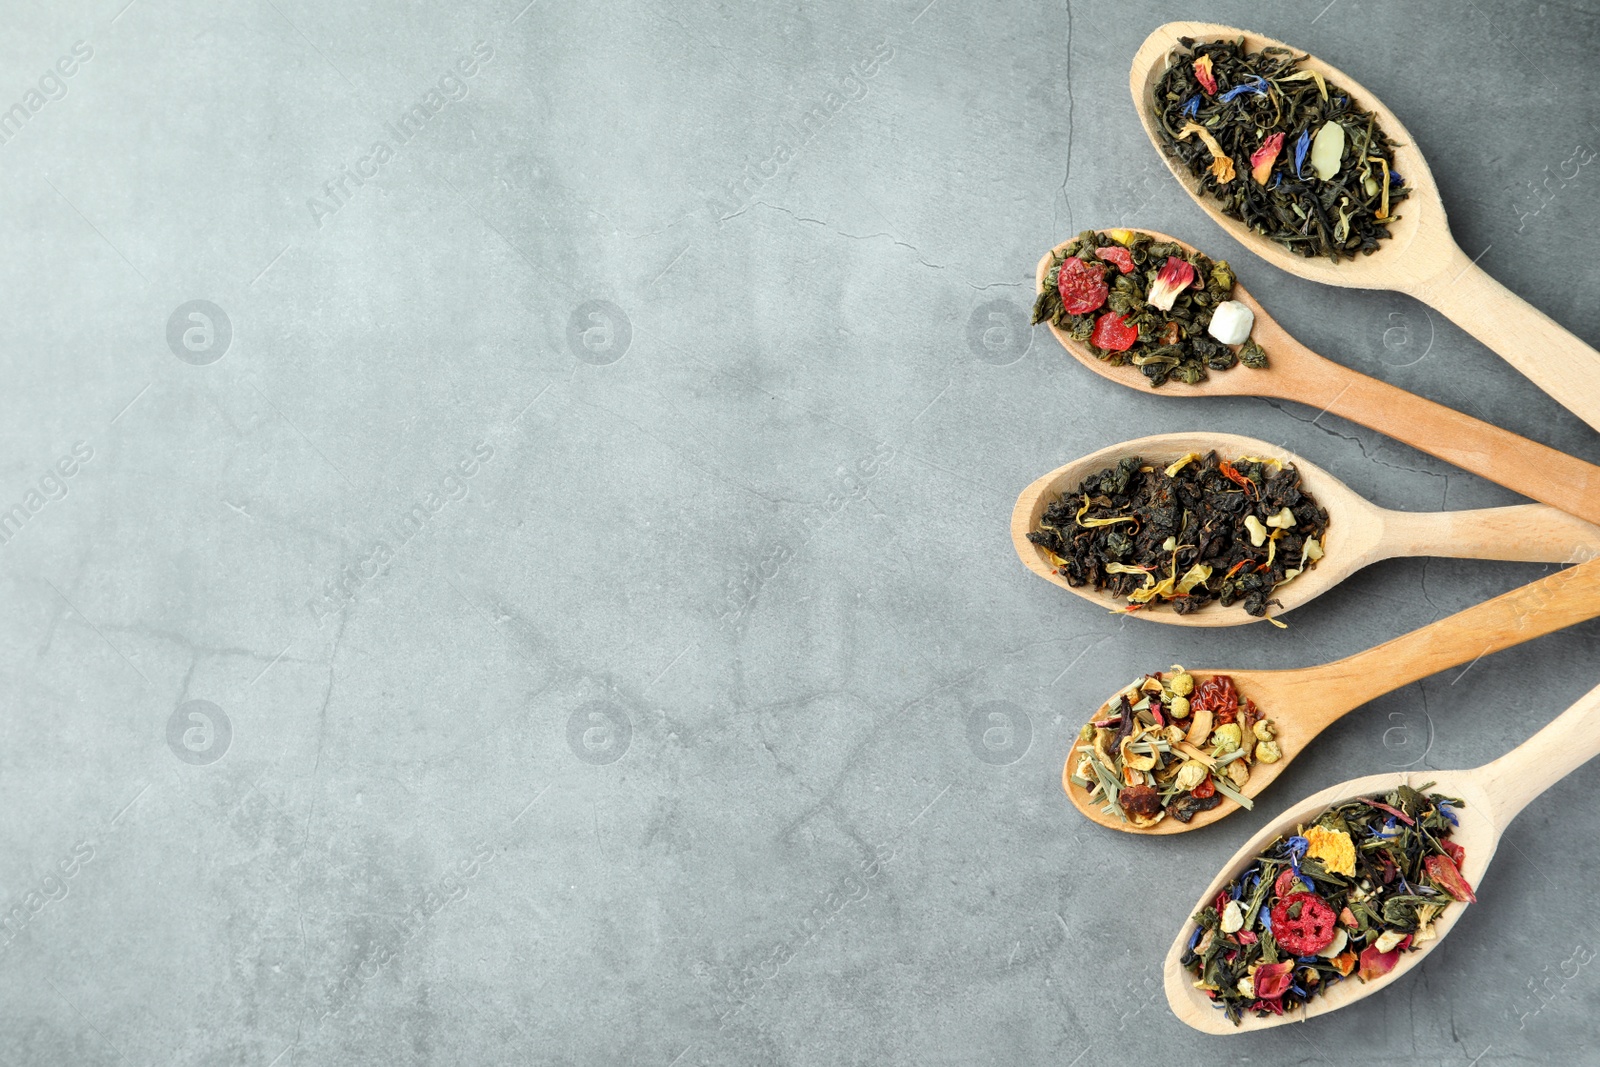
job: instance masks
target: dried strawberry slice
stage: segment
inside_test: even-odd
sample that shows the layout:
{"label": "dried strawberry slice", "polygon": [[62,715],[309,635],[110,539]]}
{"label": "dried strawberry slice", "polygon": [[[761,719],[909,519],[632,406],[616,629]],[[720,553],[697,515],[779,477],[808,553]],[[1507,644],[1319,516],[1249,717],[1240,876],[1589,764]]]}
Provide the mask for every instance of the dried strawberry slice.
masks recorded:
{"label": "dried strawberry slice", "polygon": [[1097,249],[1096,254],[1102,260],[1113,263],[1119,268],[1120,273],[1125,274],[1130,273],[1136,268],[1130,253],[1126,248],[1118,246],[1108,246]]}
{"label": "dried strawberry slice", "polygon": [[1464,862],[1465,850],[1461,845],[1449,840],[1439,842],[1459,870]]}
{"label": "dried strawberry slice", "polygon": [[1271,909],[1272,931],[1277,942],[1287,951],[1297,956],[1314,955],[1334,940],[1336,915],[1330,905],[1314,892],[1293,893],[1279,900]]}
{"label": "dried strawberry slice", "polygon": [[1096,310],[1105,304],[1109,290],[1101,269],[1092,266],[1077,257],[1069,257],[1062,263],[1058,276],[1058,287],[1064,310],[1070,314],[1086,314]]}
{"label": "dried strawberry slice", "polygon": [[1433,882],[1457,901],[1476,902],[1476,896],[1470,885],[1462,875],[1451,857],[1435,854],[1427,857],[1424,861],[1424,868],[1427,875]]}
{"label": "dried strawberry slice", "polygon": [[1277,878],[1274,884],[1273,893],[1274,898],[1281,899],[1289,895],[1293,884],[1298,876],[1292,868],[1286,868]]}
{"label": "dried strawberry slice", "polygon": [[1113,311],[1108,311],[1097,318],[1090,340],[1093,345],[1103,350],[1118,352],[1131,348],[1138,338],[1138,327],[1126,321],[1125,317]]}

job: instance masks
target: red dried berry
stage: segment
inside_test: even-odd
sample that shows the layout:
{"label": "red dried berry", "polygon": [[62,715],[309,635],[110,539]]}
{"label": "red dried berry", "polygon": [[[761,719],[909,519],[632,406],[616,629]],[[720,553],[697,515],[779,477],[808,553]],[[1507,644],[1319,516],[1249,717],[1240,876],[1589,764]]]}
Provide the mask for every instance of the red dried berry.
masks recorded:
{"label": "red dried berry", "polygon": [[1138,327],[1126,321],[1125,317],[1113,311],[1108,311],[1097,318],[1090,340],[1093,345],[1103,350],[1117,352],[1126,351],[1138,340]]}
{"label": "red dried berry", "polygon": [[1058,275],[1058,288],[1064,310],[1070,314],[1085,314],[1095,311],[1105,304],[1110,290],[1101,270],[1088,264],[1076,257],[1069,257],[1063,262]]}
{"label": "red dried berry", "polygon": [[1274,898],[1283,898],[1290,893],[1290,888],[1297,876],[1293,869],[1285,869],[1274,882],[1273,893]]}
{"label": "red dried berry", "polygon": [[1198,785],[1191,791],[1193,796],[1202,799],[1207,799],[1215,795],[1216,788],[1213,780],[1208,776]]}
{"label": "red dried berry", "polygon": [[1097,249],[1096,255],[1102,260],[1116,264],[1121,274],[1129,274],[1136,268],[1130,252],[1125,248],[1118,246],[1108,246]]}
{"label": "red dried berry", "polygon": [[1275,940],[1287,951],[1297,956],[1314,955],[1334,940],[1336,915],[1330,905],[1315,893],[1301,891],[1280,899],[1271,908],[1272,930]]}

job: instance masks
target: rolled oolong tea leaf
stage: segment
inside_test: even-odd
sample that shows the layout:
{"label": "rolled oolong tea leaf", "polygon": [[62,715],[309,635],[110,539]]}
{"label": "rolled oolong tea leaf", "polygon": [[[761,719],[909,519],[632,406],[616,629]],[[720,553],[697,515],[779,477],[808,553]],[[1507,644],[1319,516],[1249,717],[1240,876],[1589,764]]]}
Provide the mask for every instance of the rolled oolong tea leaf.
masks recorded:
{"label": "rolled oolong tea leaf", "polygon": [[1239,602],[1250,616],[1266,617],[1273,590],[1301,574],[1323,556],[1328,514],[1303,488],[1297,468],[1272,458],[1244,456],[1228,462],[1214,452],[1191,454],[1161,468],[1133,455],[1088,477],[1074,490],[1047,505],[1028,541],[1043,549],[1061,577],[1074,587],[1087,585],[1128,603],[1121,611],[1158,610],[1163,604],[1183,615],[1215,602],[1227,607]]}
{"label": "rolled oolong tea leaf", "polygon": [[1341,87],[1327,82],[1319,72],[1299,67],[1306,57],[1275,46],[1250,53],[1240,41],[1200,42],[1184,37],[1155,88],[1150,107],[1163,148],[1196,178],[1201,192],[1218,203],[1223,214],[1305,257],[1327,257],[1334,262],[1377,251],[1395,219],[1394,208],[1410,194],[1403,177],[1393,170],[1393,144],[1371,113],[1359,107]]}
{"label": "rolled oolong tea leaf", "polygon": [[1392,971],[1402,955],[1437,936],[1433,924],[1451,903],[1476,899],[1460,872],[1465,850],[1451,839],[1463,801],[1427,792],[1403,786],[1382,797],[1358,798],[1334,806],[1292,836],[1276,838],[1250,865],[1193,918],[1197,927],[1180,962],[1236,1026],[1247,1010],[1263,1016],[1295,1011],[1332,984],[1355,973],[1360,981],[1374,980]]}
{"label": "rolled oolong tea leaf", "polygon": [[1200,683],[1178,665],[1134,680],[1110,705],[1104,717],[1086,723],[1068,759],[1068,787],[1083,789],[1089,801],[1099,803],[1107,814],[1115,813],[1139,829],[1150,829],[1169,814],[1182,823],[1230,799],[1248,809],[1253,803],[1242,793],[1254,764],[1278,762],[1282,755],[1273,725],[1250,700],[1240,696],[1230,676],[1216,675]]}
{"label": "rolled oolong tea leaf", "polygon": [[[1049,321],[1110,365],[1135,364],[1155,388],[1172,379],[1193,385],[1207,378],[1209,370],[1227,370],[1239,362],[1257,370],[1268,365],[1265,351],[1247,335],[1252,313],[1242,304],[1230,301],[1234,280],[1229,264],[1134,230],[1085,231],[1053,254],[1035,304],[1033,322]],[[1223,343],[1210,329],[1215,312],[1227,302],[1230,322],[1246,321],[1244,342]]]}

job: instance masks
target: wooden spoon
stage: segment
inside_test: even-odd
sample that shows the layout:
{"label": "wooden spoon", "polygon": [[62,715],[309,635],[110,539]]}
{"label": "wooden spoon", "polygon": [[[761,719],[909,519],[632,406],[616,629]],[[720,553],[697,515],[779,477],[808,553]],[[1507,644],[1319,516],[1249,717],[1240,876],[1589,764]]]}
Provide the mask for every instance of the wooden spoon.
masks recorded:
{"label": "wooden spoon", "polygon": [[[1172,21],[1149,35],[1133,59],[1129,83],[1141,124],[1172,173],[1195,200],[1220,226],[1257,256],[1300,278],[1336,286],[1404,292],[1442,312],[1592,427],[1600,430],[1600,354],[1489,276],[1459,248],[1450,233],[1442,200],[1416,140],[1383,102],[1349,76],[1311,55],[1300,66],[1321,73],[1370,111],[1395,144],[1394,167],[1408,182],[1411,195],[1397,206],[1398,217],[1389,226],[1390,236],[1374,254],[1340,262],[1300,256],[1221,213],[1216,202],[1200,193],[1198,180],[1165,152],[1149,103],[1181,36],[1205,41],[1242,39],[1251,52],[1270,46],[1291,48],[1280,41],[1225,25]],[[1239,180],[1250,180],[1246,161],[1239,161]]]}
{"label": "wooden spoon", "polygon": [[[1242,698],[1247,696],[1274,725],[1282,756],[1276,763],[1252,762],[1250,777],[1239,792],[1250,798],[1257,796],[1332,722],[1378,697],[1436,673],[1600,615],[1600,562],[1599,558],[1565,569],[1360,653],[1322,666],[1288,670],[1190,670],[1198,685],[1218,673],[1231,676]],[[1231,799],[1183,824],[1169,814],[1149,829],[1137,829],[1117,811],[1107,814],[1087,798],[1087,791],[1070,782],[1082,743],[1076,741],[1063,769],[1062,785],[1073,805],[1088,819],[1110,829],[1149,835],[1179,834],[1208,825],[1239,809]],[[1119,690],[1092,716],[1098,720],[1108,715],[1124,690]]]}
{"label": "wooden spoon", "polygon": [[[1237,365],[1191,386],[1174,380],[1153,391],[1140,369],[1130,364],[1115,367],[1099,358],[1090,348],[1050,322],[1050,329],[1065,349],[1093,372],[1116,383],[1165,396],[1257,396],[1292,400],[1347,418],[1518,492],[1600,525],[1600,468],[1576,458],[1365,375],[1316,354],[1290,336],[1236,280],[1231,298],[1245,304],[1255,314],[1251,337],[1267,351],[1270,366],[1259,370]],[[1041,258],[1036,271],[1036,289],[1043,286],[1048,266],[1064,244]],[[1177,240],[1154,231],[1144,231],[1159,241]],[[1594,384],[1600,389],[1599,369]]]}
{"label": "wooden spoon", "polygon": [[[1048,505],[1079,486],[1085,478],[1129,456],[1140,456],[1153,465],[1164,466],[1183,456],[1215,450],[1226,460],[1246,455],[1278,458],[1299,470],[1305,490],[1329,513],[1324,559],[1271,594],[1283,604],[1273,612],[1279,615],[1312,600],[1361,568],[1384,559],[1410,555],[1575,564],[1600,555],[1600,528],[1545,505],[1525,505],[1458,512],[1397,512],[1374,506],[1326,471],[1285,450],[1251,438],[1231,434],[1194,432],[1154,435],[1110,446],[1043,475],[1022,491],[1014,507],[1011,530],[1014,547],[1028,569],[1048,581],[1114,612],[1128,607],[1108,592],[1069,584],[1056,571],[1045,550],[1027,540]],[[1259,621],[1238,602],[1226,607],[1215,603],[1183,616],[1166,606],[1153,606],[1134,613],[1137,618],[1183,626],[1212,627],[1240,625]]]}
{"label": "wooden spoon", "polygon": [[[1190,914],[1200,911],[1279,835],[1293,833],[1297,826],[1312,822],[1326,809],[1353,797],[1382,795],[1403,784],[1418,788],[1432,781],[1431,791],[1462,799],[1466,806],[1457,813],[1460,825],[1450,837],[1466,850],[1461,872],[1471,886],[1479,886],[1507,824],[1535,797],[1600,753],[1600,690],[1598,686],[1512,752],[1476,769],[1376,774],[1347,781],[1309,796],[1256,834],[1232,857],[1202,895]],[[1413,952],[1401,953],[1397,966],[1383,977],[1363,983],[1353,976],[1331,985],[1294,1012],[1260,1018],[1247,1014],[1235,1027],[1194,983],[1180,962],[1196,926],[1187,920],[1167,955],[1164,969],[1167,1000],[1176,1017],[1194,1028],[1212,1034],[1234,1034],[1260,1030],[1332,1012],[1379,991],[1409,972],[1440,944],[1464,912],[1467,905],[1452,902],[1434,922],[1437,937]]]}

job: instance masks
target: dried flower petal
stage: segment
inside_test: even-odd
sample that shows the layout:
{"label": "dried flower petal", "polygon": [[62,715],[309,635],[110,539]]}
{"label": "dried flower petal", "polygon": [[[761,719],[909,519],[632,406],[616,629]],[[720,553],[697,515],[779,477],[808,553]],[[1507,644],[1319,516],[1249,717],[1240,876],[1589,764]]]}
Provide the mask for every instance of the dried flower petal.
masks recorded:
{"label": "dried flower petal", "polygon": [[1265,964],[1258,968],[1253,976],[1255,997],[1264,1000],[1276,1000],[1289,990],[1292,980],[1293,960],[1286,960],[1271,964]]}
{"label": "dried flower petal", "polygon": [[1179,293],[1195,281],[1196,273],[1193,265],[1184,260],[1170,255],[1160,270],[1155,283],[1151,286],[1146,298],[1147,305],[1166,311],[1170,311]]}
{"label": "dried flower petal", "polygon": [[1374,947],[1368,947],[1361,952],[1359,977],[1363,982],[1387,975],[1397,965],[1400,953],[1398,948],[1385,952],[1380,952]]}
{"label": "dried flower petal", "polygon": [[1267,82],[1259,76],[1252,76],[1251,80],[1236,86],[1228,90],[1218,98],[1223,103],[1230,102],[1245,94],[1256,95],[1264,94],[1267,90]]}
{"label": "dried flower petal", "polygon": [[1267,137],[1262,144],[1251,156],[1251,168],[1252,176],[1258,184],[1266,184],[1273,166],[1282,148],[1285,138],[1284,133],[1278,132]]}
{"label": "dried flower petal", "polygon": [[1210,169],[1213,176],[1222,184],[1228,184],[1235,176],[1233,161],[1222,149],[1220,144],[1209,130],[1196,122],[1188,122],[1178,133],[1179,140],[1187,140],[1190,134],[1198,134],[1212,154],[1213,159]]}
{"label": "dried flower petal", "polygon": [[1217,84],[1212,69],[1212,58],[1208,55],[1201,57],[1194,62],[1193,67],[1197,79],[1208,94],[1215,95],[1217,91]]}

